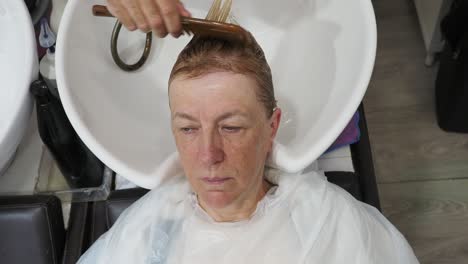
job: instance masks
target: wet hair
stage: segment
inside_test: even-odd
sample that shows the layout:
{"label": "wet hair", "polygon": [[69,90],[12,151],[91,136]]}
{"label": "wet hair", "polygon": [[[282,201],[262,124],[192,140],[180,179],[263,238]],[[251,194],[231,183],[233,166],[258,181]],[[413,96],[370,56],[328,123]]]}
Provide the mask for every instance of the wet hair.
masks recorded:
{"label": "wet hair", "polygon": [[[263,104],[265,108],[267,117],[271,117],[276,106],[271,71],[262,49],[251,34],[249,32],[250,40],[243,42],[211,36],[194,36],[191,40],[179,55],[170,74],[169,85],[177,76],[182,76],[186,78],[193,78],[200,77],[207,74],[217,72],[229,72],[246,75],[250,77],[256,81],[258,88],[256,92],[257,100]],[[221,7],[220,0],[215,0],[206,19],[216,20],[227,20],[230,8],[230,0]]]}

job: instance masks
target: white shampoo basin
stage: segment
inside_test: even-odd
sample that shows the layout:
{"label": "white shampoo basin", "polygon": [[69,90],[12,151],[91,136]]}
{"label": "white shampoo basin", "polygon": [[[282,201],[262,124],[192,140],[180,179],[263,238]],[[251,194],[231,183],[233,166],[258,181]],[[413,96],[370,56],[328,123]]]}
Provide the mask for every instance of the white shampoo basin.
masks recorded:
{"label": "white shampoo basin", "polygon": [[[374,63],[376,47],[376,25],[371,0],[233,0],[233,15],[238,23],[253,33],[264,50],[273,72],[274,85],[279,105],[283,110],[282,122],[277,140],[284,146],[277,154],[283,168],[289,171],[301,171],[315,160],[330,146],[352,117],[363,97],[370,79]],[[60,96],[69,119],[83,141],[107,166],[140,186],[151,187],[161,169],[163,162],[176,150],[170,129],[170,115],[167,98],[167,79],[178,54],[188,41],[189,37],[159,39],[155,37],[149,59],[142,69],[129,73],[123,71],[113,63],[110,51],[110,37],[115,18],[94,17],[91,12],[92,4],[106,4],[100,1],[69,0],[64,13],[57,45],[57,76]],[[140,32],[127,33],[123,30],[119,43],[120,54],[130,62],[136,60],[141,54],[145,36]],[[194,17],[204,17],[212,0],[191,0],[184,2]]]}
{"label": "white shampoo basin", "polygon": [[22,0],[8,0],[6,1],[0,1],[0,32],[1,36],[0,47],[0,81],[1,79],[0,91],[0,175],[5,171],[9,163],[13,158],[19,144],[29,123],[32,107],[32,98],[29,92],[29,86],[38,73],[38,67],[34,29],[26,6]]}

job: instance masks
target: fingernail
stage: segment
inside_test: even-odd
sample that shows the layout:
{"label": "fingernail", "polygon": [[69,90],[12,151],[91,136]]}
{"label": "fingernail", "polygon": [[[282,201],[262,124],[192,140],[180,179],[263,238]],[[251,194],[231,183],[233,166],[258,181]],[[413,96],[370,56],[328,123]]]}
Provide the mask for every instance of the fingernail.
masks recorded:
{"label": "fingernail", "polygon": [[126,28],[130,31],[133,31],[137,29],[137,27],[135,25],[131,25]]}
{"label": "fingernail", "polygon": [[167,33],[158,32],[156,33],[159,38],[163,38],[167,36]]}
{"label": "fingernail", "polygon": [[140,24],[139,26],[138,24],[138,30],[139,28],[142,32],[146,32],[150,29],[149,28],[146,24]]}
{"label": "fingernail", "polygon": [[179,38],[182,34],[182,32],[174,32],[170,34],[175,38]]}

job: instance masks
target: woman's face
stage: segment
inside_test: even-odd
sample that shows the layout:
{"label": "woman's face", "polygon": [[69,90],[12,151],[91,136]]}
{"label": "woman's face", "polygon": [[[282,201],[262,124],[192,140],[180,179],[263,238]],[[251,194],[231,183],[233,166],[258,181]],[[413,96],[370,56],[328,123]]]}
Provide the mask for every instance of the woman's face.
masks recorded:
{"label": "woman's face", "polygon": [[185,173],[191,185],[203,206],[208,206],[213,209],[234,208],[247,200],[257,199],[262,186],[264,166],[279,124],[281,111],[277,108],[271,118],[266,118],[266,112],[262,103],[258,102],[255,92],[257,83],[248,76],[227,72],[218,72],[191,79],[181,76],[174,79],[170,85],[169,94],[172,122],[172,129]]}

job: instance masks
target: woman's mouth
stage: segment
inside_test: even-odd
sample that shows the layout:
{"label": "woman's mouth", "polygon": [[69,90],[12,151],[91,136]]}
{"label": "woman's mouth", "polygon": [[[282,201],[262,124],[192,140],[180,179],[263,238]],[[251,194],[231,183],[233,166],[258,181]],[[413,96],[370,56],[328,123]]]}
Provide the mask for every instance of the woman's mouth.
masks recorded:
{"label": "woman's mouth", "polygon": [[212,177],[214,178],[209,177],[206,177],[202,178],[202,181],[207,184],[212,185],[220,185],[231,179],[232,178],[227,177],[223,178],[224,177]]}

